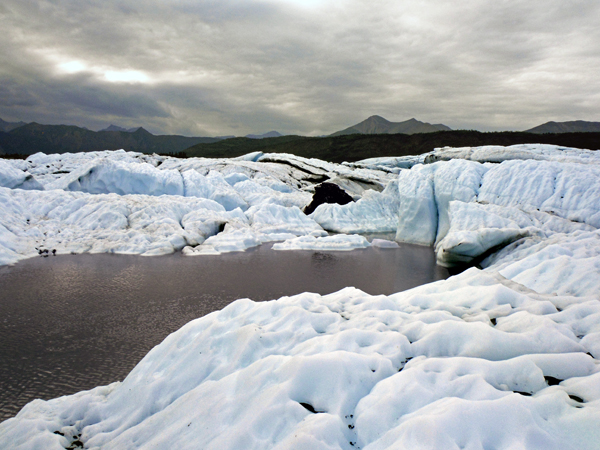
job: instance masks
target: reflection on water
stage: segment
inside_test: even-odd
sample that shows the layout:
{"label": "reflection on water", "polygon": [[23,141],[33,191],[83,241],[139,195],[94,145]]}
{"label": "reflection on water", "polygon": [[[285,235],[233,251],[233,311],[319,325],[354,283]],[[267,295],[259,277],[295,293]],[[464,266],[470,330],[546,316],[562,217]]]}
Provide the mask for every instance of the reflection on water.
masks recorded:
{"label": "reflection on water", "polygon": [[447,277],[446,269],[436,266],[433,251],[425,247],[404,245],[399,249],[368,248],[347,252],[273,251],[266,245],[256,249],[213,257],[184,257],[179,254],[159,257],[145,257],[107,254],[62,256],[29,259],[11,267],[0,267],[0,420],[14,416],[23,405],[36,398],[48,399],[121,380],[151,348],[190,320],[222,308],[235,299],[247,297],[257,301],[269,300],[306,291],[327,294],[348,286],[354,286],[371,294],[389,294]]}

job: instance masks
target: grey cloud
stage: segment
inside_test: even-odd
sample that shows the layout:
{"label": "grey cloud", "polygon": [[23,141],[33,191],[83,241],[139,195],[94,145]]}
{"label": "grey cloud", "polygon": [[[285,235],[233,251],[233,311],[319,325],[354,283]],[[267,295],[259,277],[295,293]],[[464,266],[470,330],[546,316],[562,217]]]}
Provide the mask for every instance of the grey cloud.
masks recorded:
{"label": "grey cloud", "polygon": [[38,79],[36,83],[26,84],[19,83],[17,80],[0,77],[0,117],[21,117],[25,120],[46,123],[65,123],[65,119],[71,119],[70,123],[84,125],[91,122],[101,123],[102,118],[119,118],[126,121],[131,120],[138,123],[142,119],[167,118],[171,115],[153,98],[146,92],[136,92],[136,87],[104,85],[98,83],[88,75],[72,75],[61,79]]}
{"label": "grey cloud", "polygon": [[[523,129],[548,120],[599,119],[599,32],[600,6],[588,1],[517,1],[469,0],[459,3],[436,1],[371,2],[323,0],[321,5],[303,8],[293,1],[111,1],[103,2],[8,0],[0,11],[0,23],[6,31],[7,42],[0,54],[2,87],[0,91],[0,117],[28,120],[17,113],[47,117],[54,112],[79,123],[100,123],[108,119],[127,125],[133,122],[161,132],[192,134],[243,134],[277,129],[282,132],[322,134],[341,129],[376,113],[395,121],[413,117],[454,127],[488,129]],[[49,59],[35,50],[39,48],[95,66],[144,72],[157,81],[149,84],[109,84],[92,72],[69,75],[58,73]]]}

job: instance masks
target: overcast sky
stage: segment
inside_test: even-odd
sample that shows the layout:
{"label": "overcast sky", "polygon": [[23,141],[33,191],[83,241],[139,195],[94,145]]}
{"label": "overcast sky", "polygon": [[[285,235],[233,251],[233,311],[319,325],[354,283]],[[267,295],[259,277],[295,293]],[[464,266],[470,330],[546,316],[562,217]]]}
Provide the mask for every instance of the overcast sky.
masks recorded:
{"label": "overcast sky", "polygon": [[376,114],[395,122],[415,118],[456,128],[487,130],[523,130],[548,121],[585,120],[600,121],[600,1],[596,0],[447,0],[362,1],[324,0],[121,0],[88,1],[80,0],[3,0],[0,4],[0,118],[7,120],[85,126],[96,131],[112,123],[124,127],[143,126],[154,133],[210,136],[254,134],[274,130],[287,134],[321,135],[340,130]]}

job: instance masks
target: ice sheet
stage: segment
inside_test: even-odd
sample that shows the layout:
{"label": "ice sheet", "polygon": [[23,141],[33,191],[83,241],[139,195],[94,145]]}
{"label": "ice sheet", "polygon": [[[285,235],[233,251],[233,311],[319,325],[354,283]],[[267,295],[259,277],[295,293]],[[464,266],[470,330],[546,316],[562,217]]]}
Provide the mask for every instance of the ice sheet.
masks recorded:
{"label": "ice sheet", "polygon": [[[124,152],[98,152],[80,155],[34,155],[24,162],[0,164],[0,263],[5,264],[43,252],[118,252],[151,255],[181,250],[188,255],[216,255],[278,240],[273,249],[347,250],[370,245],[358,232],[395,232],[398,241],[435,245],[439,263],[476,262],[480,265],[450,279],[389,296],[370,296],[351,287],[327,296],[306,293],[269,302],[238,300],[221,311],[190,322],[151,351],[122,382],[45,402],[37,400],[0,426],[0,448],[62,450],[79,442],[87,448],[118,449],[205,449],[274,448],[340,449],[455,448],[597,449],[600,436],[600,176],[597,152],[528,144],[509,148],[438,149],[413,164],[391,158],[341,165],[286,155],[254,154],[231,160],[192,158],[185,160]],[[326,178],[352,190],[358,201],[345,205],[321,205],[309,218],[299,210],[310,201],[312,186]],[[20,190],[21,179],[37,183],[36,190]],[[372,246],[390,247],[394,242],[373,239]],[[328,236],[325,230],[351,234]]]}

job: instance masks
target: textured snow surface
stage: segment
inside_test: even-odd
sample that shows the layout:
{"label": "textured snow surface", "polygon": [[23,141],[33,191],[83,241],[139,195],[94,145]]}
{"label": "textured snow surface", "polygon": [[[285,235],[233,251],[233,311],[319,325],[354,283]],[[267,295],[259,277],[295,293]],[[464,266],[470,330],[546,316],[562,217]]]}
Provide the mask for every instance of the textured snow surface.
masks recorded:
{"label": "textured snow surface", "polygon": [[229,251],[241,251],[265,242],[288,239],[302,235],[327,235],[320,226],[299,210],[311,202],[314,183],[327,176],[353,187],[358,193],[365,190],[356,180],[372,180],[374,187],[386,185],[392,176],[388,172],[357,169],[316,160],[308,160],[290,155],[270,155],[256,154],[247,159],[223,160],[194,158],[186,160],[121,151],[54,155],[35,154],[24,161],[0,161],[0,203],[3,213],[0,219],[0,264],[12,263],[45,251],[60,253],[108,252],[153,255],[182,250],[188,255],[217,254]]}
{"label": "textured snow surface", "polygon": [[122,382],[50,401],[36,400],[0,426],[0,442],[7,448],[63,449],[77,438],[88,448],[119,449],[142,448],[214,449],[293,448],[317,449],[458,448],[596,449],[600,435],[600,372],[598,346],[600,331],[600,303],[597,297],[571,297],[518,292],[490,274],[473,268],[456,277],[390,296],[370,296],[351,287],[327,296],[307,293],[268,302],[237,301],[218,312],[190,322],[153,349]]}
{"label": "textured snow surface", "polygon": [[[81,444],[90,449],[469,449],[599,449],[600,438],[600,160],[597,152],[542,145],[441,149],[419,157],[375,159],[340,165],[292,156],[255,153],[231,160],[166,158],[119,151],[69,155],[34,155],[26,161],[0,161],[0,263],[6,264],[44,252],[116,252],[150,255],[182,250],[187,255],[215,255],[276,241],[275,250],[349,250],[366,246],[393,247],[395,242],[374,238],[370,244],[361,233],[395,233],[396,241],[434,245],[439,264],[479,263],[479,267],[442,281],[389,296],[371,296],[351,287],[327,296],[307,293],[259,304],[242,298],[220,311],[188,323],[147,354],[124,381],[48,401],[32,401],[15,417],[0,424],[0,448],[61,450]],[[316,184],[326,179],[347,190],[357,201],[345,205],[323,204],[308,217],[302,213]]]}
{"label": "textured snow surface", "polygon": [[105,252],[152,255],[171,253],[188,245],[199,245],[208,237],[217,233],[221,224],[232,222],[249,223],[247,218],[240,209],[228,212],[219,204],[212,200],[174,196],[119,195],[113,194],[92,195],[77,192],[14,190],[0,188],[0,201],[3,213],[0,219],[0,250],[0,262],[9,263],[21,258],[33,256],[44,250],[57,250],[58,254],[64,253]]}
{"label": "textured snow surface", "polygon": [[14,164],[9,164],[7,161],[0,159],[0,187],[27,189],[42,189],[41,184],[34,179],[32,175],[16,168]]}

